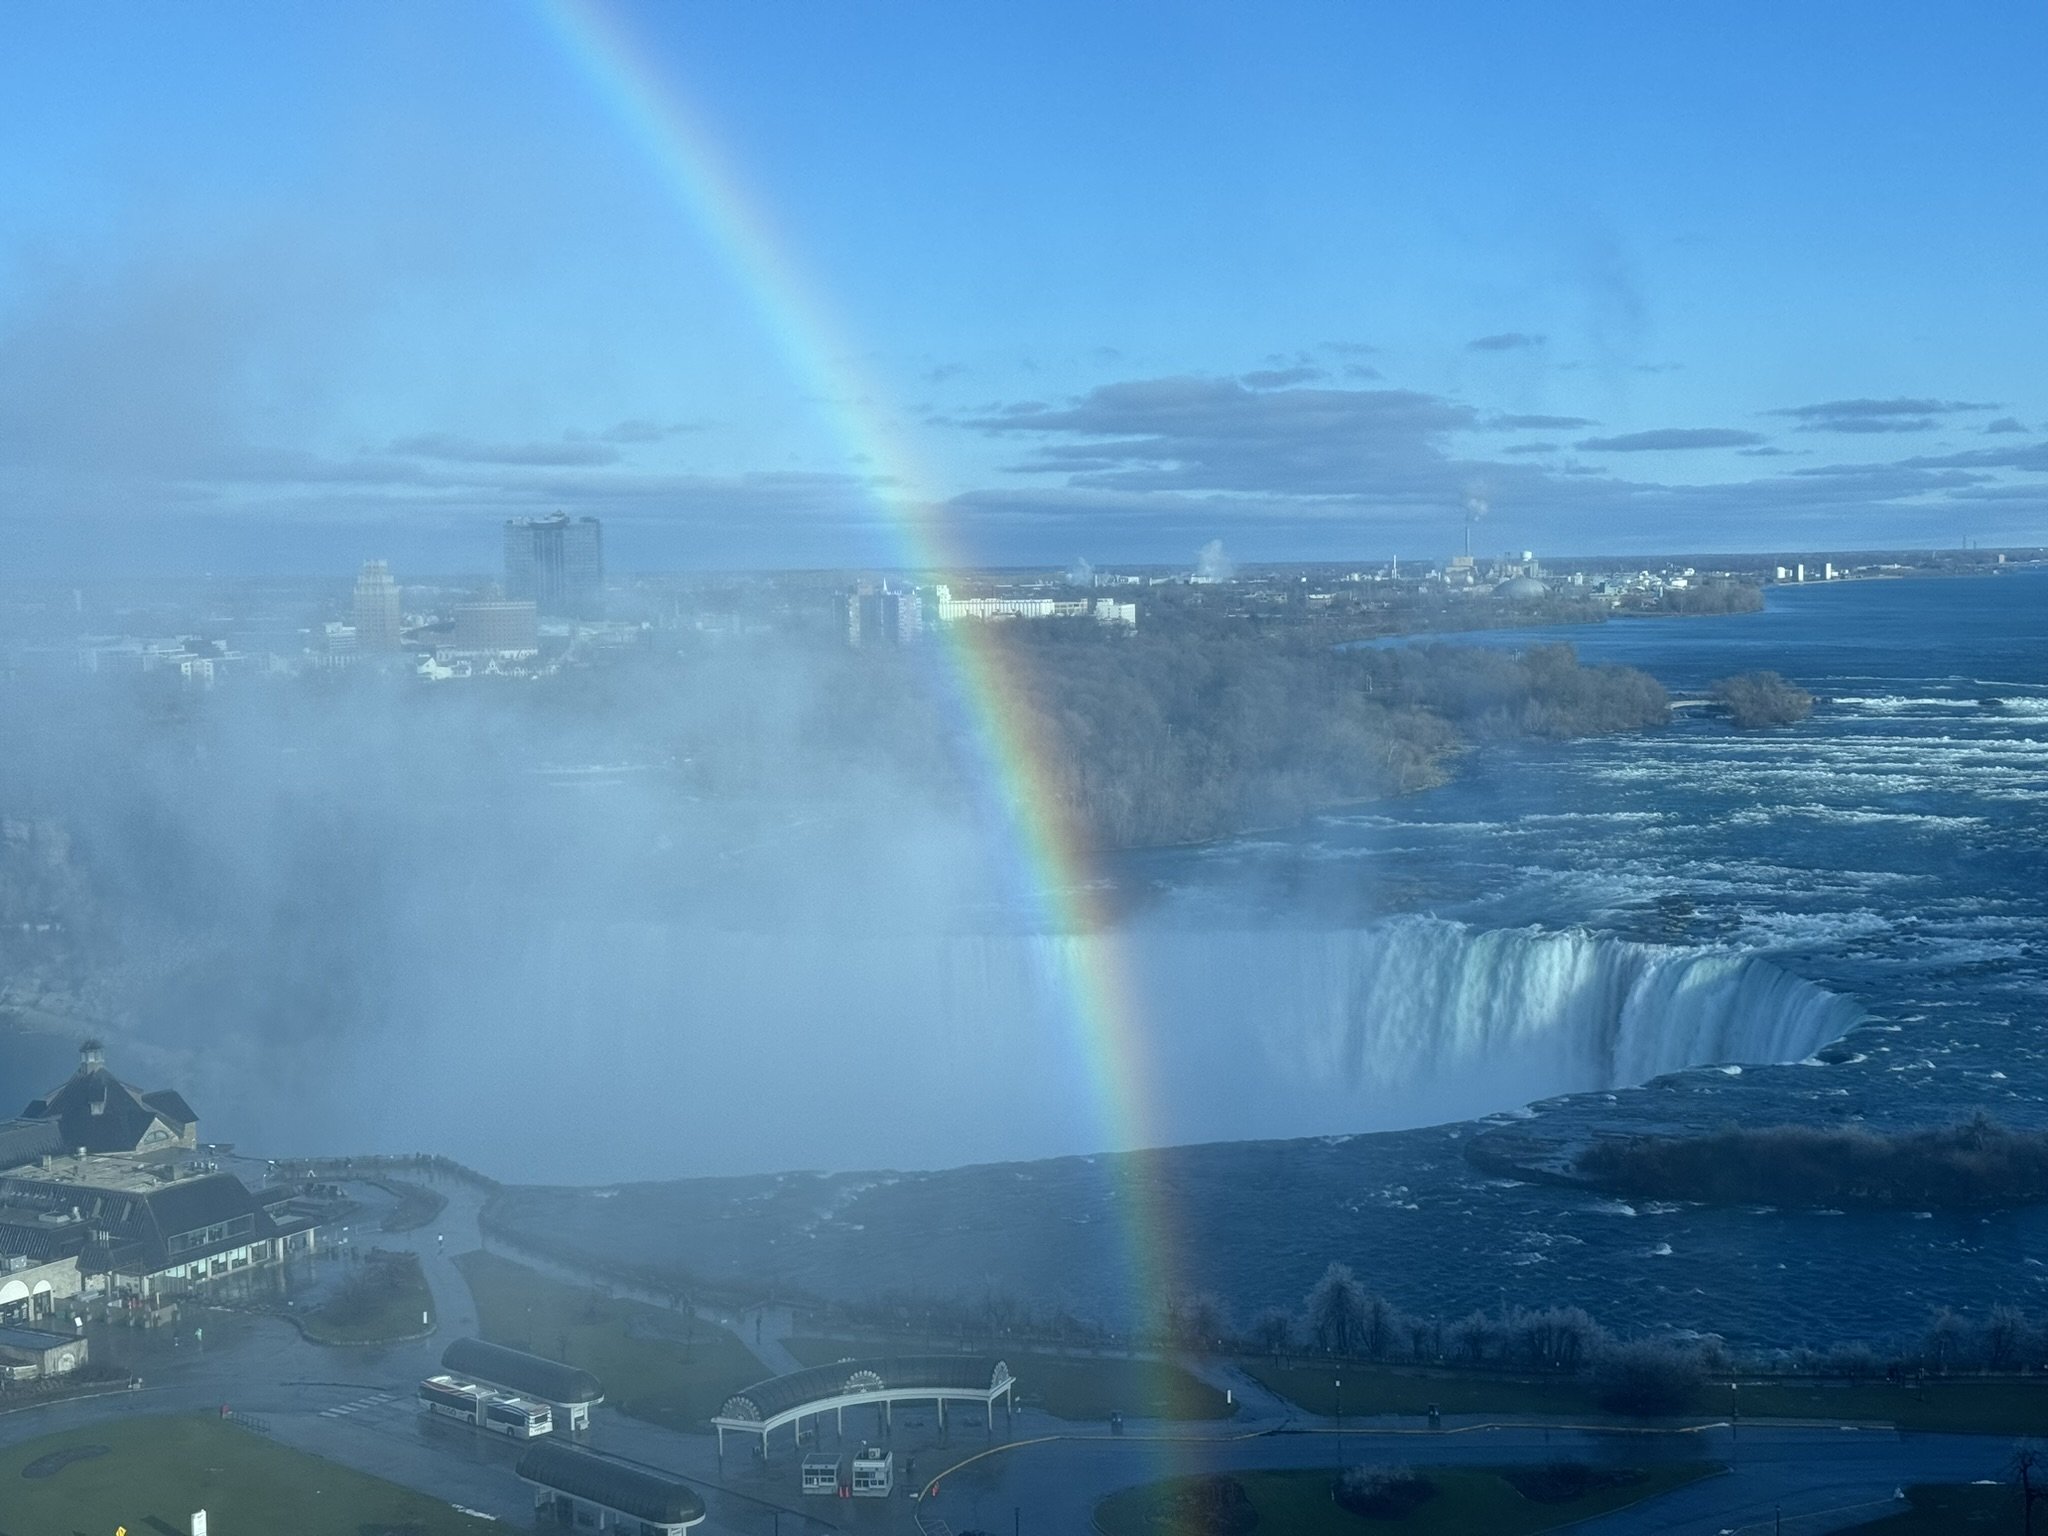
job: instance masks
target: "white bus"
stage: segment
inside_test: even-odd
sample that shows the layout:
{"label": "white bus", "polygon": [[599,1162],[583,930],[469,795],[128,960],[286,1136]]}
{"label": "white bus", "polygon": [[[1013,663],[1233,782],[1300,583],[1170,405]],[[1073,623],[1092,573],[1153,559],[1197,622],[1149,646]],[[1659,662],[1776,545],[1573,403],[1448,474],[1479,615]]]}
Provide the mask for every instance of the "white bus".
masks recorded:
{"label": "white bus", "polygon": [[549,1405],[511,1396],[487,1394],[482,1423],[484,1428],[514,1438],[533,1438],[553,1431],[552,1410]]}
{"label": "white bus", "polygon": [[486,1393],[485,1389],[446,1375],[438,1375],[421,1381],[418,1390],[419,1403],[431,1414],[459,1419],[473,1424],[477,1422]]}
{"label": "white bus", "polygon": [[553,1432],[552,1410],[549,1405],[499,1393],[444,1373],[420,1381],[417,1398],[428,1413],[460,1420],[512,1438],[528,1439]]}

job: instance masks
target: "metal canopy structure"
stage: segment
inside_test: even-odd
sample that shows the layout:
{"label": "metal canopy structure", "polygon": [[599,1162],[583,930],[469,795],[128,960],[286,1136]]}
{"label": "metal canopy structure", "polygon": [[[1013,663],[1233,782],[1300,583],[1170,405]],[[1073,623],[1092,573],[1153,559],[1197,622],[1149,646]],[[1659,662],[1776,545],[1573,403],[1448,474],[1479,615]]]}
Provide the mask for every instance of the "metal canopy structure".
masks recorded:
{"label": "metal canopy structure", "polygon": [[881,1405],[887,1414],[895,1402],[936,1402],[941,1428],[947,1401],[975,1402],[991,1411],[998,1398],[1010,1407],[1015,1380],[1004,1360],[983,1356],[940,1355],[887,1360],[848,1360],[778,1376],[749,1387],[729,1397],[714,1420],[721,1456],[727,1430],[758,1435],[765,1456],[773,1430],[830,1412],[842,1416],[847,1407]]}
{"label": "metal canopy structure", "polygon": [[579,1524],[585,1514],[592,1514],[597,1529],[626,1520],[667,1533],[681,1533],[704,1521],[706,1510],[700,1498],[687,1484],[651,1469],[622,1462],[573,1447],[542,1442],[525,1452],[516,1464],[516,1476],[535,1487],[546,1501],[569,1500]]}
{"label": "metal canopy structure", "polygon": [[590,1408],[604,1399],[599,1379],[586,1370],[470,1337],[455,1339],[443,1353],[442,1368],[507,1392],[543,1401],[563,1412],[571,1429],[587,1428]]}

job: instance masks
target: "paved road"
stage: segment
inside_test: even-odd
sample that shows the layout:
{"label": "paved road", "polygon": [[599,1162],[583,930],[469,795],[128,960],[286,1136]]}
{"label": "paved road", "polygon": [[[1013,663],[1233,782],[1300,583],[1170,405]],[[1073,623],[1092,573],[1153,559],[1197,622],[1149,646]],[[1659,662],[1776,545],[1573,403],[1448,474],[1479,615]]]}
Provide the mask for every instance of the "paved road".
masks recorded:
{"label": "paved road", "polygon": [[[1782,1511],[1789,1530],[1818,1531],[1865,1517],[1903,1483],[2001,1476],[2013,1447],[2001,1437],[1902,1435],[1890,1430],[1716,1425],[1693,1432],[1638,1433],[1452,1422],[1442,1433],[1382,1421],[1338,1427],[1303,1414],[1224,1369],[1217,1382],[1234,1387],[1242,1407],[1238,1420],[1190,1427],[1132,1423],[1120,1438],[1025,1411],[986,1430],[955,1424],[950,1449],[928,1443],[934,1426],[897,1423],[899,1450],[916,1456],[921,1479],[944,1472],[934,1505],[953,1529],[1086,1536],[1094,1503],[1111,1491],[1173,1473],[1391,1462],[1467,1465],[1571,1459],[1629,1465],[1678,1460],[1713,1460],[1730,1470],[1643,1506],[1576,1527],[1585,1536],[1708,1536],[1769,1523]],[[449,1206],[436,1222],[411,1234],[351,1233],[354,1242],[415,1251],[436,1301],[438,1328],[430,1338],[380,1348],[333,1349],[307,1344],[290,1325],[272,1318],[213,1316],[203,1346],[121,1335],[124,1358],[141,1349],[148,1389],[0,1414],[0,1446],[137,1413],[232,1408],[262,1421],[275,1439],[522,1526],[531,1518],[531,1499],[510,1471],[519,1447],[417,1413],[411,1394],[452,1336],[476,1331],[475,1305],[453,1256],[481,1246],[479,1194],[462,1183],[441,1182]],[[796,1494],[795,1451],[784,1438],[767,1468],[733,1440],[721,1465],[711,1436],[684,1436],[600,1408],[589,1436],[593,1447],[667,1469],[698,1483],[710,1512],[704,1536],[767,1536],[840,1529],[887,1536],[910,1529],[909,1501],[802,1501]],[[774,1370],[788,1368],[788,1317],[770,1312],[757,1350]],[[1858,1513],[1806,1522],[1802,1516],[1857,1508]],[[538,1265],[571,1280],[589,1278],[557,1265]],[[954,1471],[964,1455],[987,1453]]]}
{"label": "paved road", "polygon": [[[1379,1463],[1478,1465],[1570,1459],[1617,1466],[1705,1460],[1726,1464],[1730,1471],[1649,1503],[1574,1527],[1579,1536],[1623,1536],[1623,1532],[1708,1536],[1771,1520],[1860,1507],[1866,1519],[1905,1482],[1954,1482],[2001,1475],[2011,1454],[2010,1443],[1991,1437],[1903,1435],[1890,1431],[1744,1426],[1737,1435],[1720,1426],[1696,1432],[1642,1434],[1512,1427],[1434,1433],[1284,1432],[1228,1443],[1059,1441],[1004,1451],[942,1478],[935,1505],[953,1529],[1021,1530],[1086,1533],[1090,1511],[1106,1493],[1157,1477],[1193,1472]],[[1836,1522],[1822,1521],[1807,1529],[1832,1529]]]}

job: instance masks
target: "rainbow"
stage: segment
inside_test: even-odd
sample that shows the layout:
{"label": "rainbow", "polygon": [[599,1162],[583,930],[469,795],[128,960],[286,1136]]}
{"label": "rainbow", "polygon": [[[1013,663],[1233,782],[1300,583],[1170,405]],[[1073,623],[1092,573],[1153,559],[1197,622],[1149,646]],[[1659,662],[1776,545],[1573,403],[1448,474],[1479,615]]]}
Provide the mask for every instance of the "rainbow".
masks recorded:
{"label": "rainbow", "polygon": [[[538,0],[549,28],[587,77],[695,225],[722,257],[794,375],[824,402],[829,425],[852,455],[869,466],[871,493],[895,544],[896,563],[907,570],[943,572],[965,568],[940,499],[918,491],[925,482],[873,403],[885,398],[848,361],[856,356],[758,206],[718,152],[716,137],[605,0]],[[984,625],[941,625],[944,683],[980,750],[985,807],[1013,844],[1021,884],[1038,920],[1055,931],[1103,933],[1109,930],[1084,842],[1047,769],[1045,751],[1026,729],[1029,714]],[[1077,946],[1069,1013],[1106,1143],[1113,1150],[1160,1146],[1140,1008],[1118,945],[1108,942]],[[1163,1203],[1145,1180],[1146,1158],[1119,1158],[1123,1176],[1116,1190],[1134,1318],[1155,1319],[1178,1270]]]}

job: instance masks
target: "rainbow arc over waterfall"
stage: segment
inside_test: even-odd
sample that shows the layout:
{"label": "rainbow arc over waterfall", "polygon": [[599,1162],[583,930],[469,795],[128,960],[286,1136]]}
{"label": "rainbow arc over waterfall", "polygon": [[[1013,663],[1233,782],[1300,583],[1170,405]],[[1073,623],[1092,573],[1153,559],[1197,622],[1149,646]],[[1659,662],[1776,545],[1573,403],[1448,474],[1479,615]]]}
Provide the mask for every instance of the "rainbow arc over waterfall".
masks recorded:
{"label": "rainbow arc over waterfall", "polygon": [[[873,401],[882,398],[847,361],[855,356],[764,215],[718,152],[714,135],[606,0],[539,0],[542,15],[703,236],[718,250],[794,374],[824,401],[829,423],[847,449],[870,464],[875,500],[893,535],[901,565],[916,572],[963,569],[941,505],[918,491],[922,480]],[[1085,847],[1026,726],[1017,686],[981,624],[941,625],[945,681],[980,750],[986,807],[1011,840],[1024,887],[1054,931],[1107,933]],[[1139,1148],[1159,1145],[1137,999],[1117,944],[1106,940],[1076,946],[1069,1005],[1105,1136],[1111,1146]],[[1152,1316],[1177,1271],[1165,1205],[1139,1176],[1118,1189],[1134,1316]]]}

